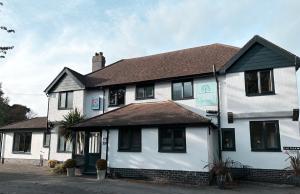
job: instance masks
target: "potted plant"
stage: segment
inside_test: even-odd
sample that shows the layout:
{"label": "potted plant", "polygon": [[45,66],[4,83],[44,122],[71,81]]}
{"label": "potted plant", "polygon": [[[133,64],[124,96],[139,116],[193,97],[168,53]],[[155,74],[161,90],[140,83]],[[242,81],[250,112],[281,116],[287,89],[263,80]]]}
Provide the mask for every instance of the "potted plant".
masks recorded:
{"label": "potted plant", "polygon": [[55,168],[55,167],[58,163],[58,161],[56,160],[49,160],[48,162],[48,166],[51,168]]}
{"label": "potted plant", "polygon": [[291,180],[295,185],[300,186],[300,152],[298,151],[294,151],[294,155],[290,154],[292,153],[286,152],[286,153],[288,156],[289,157],[285,160],[288,161],[289,159],[290,165],[290,166],[284,169],[290,172],[291,171],[292,173],[288,175],[287,178]]}
{"label": "potted plant", "polygon": [[97,179],[100,180],[104,180],[105,178],[107,165],[107,161],[103,159],[98,159],[96,162],[97,175]]}
{"label": "potted plant", "polygon": [[75,176],[75,172],[76,162],[74,159],[69,159],[64,162],[64,166],[67,170],[67,176],[71,177]]}
{"label": "potted plant", "polygon": [[224,189],[227,182],[231,182],[233,181],[230,170],[230,166],[234,163],[234,161],[227,159],[225,161],[221,161],[219,160],[212,162],[214,163],[209,163],[203,168],[209,168],[210,172],[210,175],[212,179],[215,178],[217,184],[220,189]]}

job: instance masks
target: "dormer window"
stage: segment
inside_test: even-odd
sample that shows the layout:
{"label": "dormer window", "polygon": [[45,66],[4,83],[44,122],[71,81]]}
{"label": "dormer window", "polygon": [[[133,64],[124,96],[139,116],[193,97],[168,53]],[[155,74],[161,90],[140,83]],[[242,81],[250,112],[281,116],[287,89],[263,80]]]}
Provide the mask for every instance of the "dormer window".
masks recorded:
{"label": "dormer window", "polygon": [[73,107],[73,92],[60,92],[59,95],[59,99],[58,108],[61,109],[72,109]]}
{"label": "dormer window", "polygon": [[124,105],[125,103],[125,87],[114,87],[109,89],[109,106],[117,106]]}
{"label": "dormer window", "polygon": [[273,70],[269,70],[271,69],[267,70],[249,71],[245,72],[245,83],[246,95],[249,96],[267,95],[274,94],[274,87],[273,74]]}

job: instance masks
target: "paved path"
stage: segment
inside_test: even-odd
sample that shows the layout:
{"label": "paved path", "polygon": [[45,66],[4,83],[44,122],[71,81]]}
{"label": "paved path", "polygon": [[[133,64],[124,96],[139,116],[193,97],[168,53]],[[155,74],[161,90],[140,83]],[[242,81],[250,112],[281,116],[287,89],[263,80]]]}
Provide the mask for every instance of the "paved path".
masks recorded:
{"label": "paved path", "polygon": [[35,167],[29,166],[22,166],[10,165],[4,164],[6,165],[0,165],[0,194],[81,194],[85,193],[90,194],[155,194],[208,194],[220,193],[222,194],[236,193],[251,194],[249,193],[270,194],[300,194],[300,187],[281,185],[245,183],[240,184],[236,188],[228,190],[220,190],[215,187],[204,186],[198,187],[154,184],[149,182],[145,182],[122,180],[115,180],[109,179],[100,183],[93,177],[75,177],[71,178],[63,176],[52,176],[48,168]]}

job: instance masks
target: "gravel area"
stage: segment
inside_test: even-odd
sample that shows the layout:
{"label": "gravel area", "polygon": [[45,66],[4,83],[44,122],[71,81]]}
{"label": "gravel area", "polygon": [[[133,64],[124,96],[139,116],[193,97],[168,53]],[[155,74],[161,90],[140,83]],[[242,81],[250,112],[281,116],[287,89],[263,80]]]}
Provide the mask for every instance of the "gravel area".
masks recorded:
{"label": "gravel area", "polygon": [[222,193],[226,194],[233,193],[239,193],[248,194],[252,193],[269,194],[285,194],[283,193],[294,194],[300,194],[300,187],[296,187],[287,185],[279,185],[260,183],[243,182],[236,186],[232,189],[222,190],[217,189],[215,186],[201,186],[197,187],[178,185],[166,185],[156,184],[149,182],[126,180],[107,179],[102,182],[98,182],[95,177],[76,177],[56,176],[52,175],[47,167],[24,166],[18,165],[11,165],[5,164],[0,166],[0,194],[78,194],[86,193],[93,194],[99,193],[100,194],[170,194],[168,193],[176,194],[207,194]]}

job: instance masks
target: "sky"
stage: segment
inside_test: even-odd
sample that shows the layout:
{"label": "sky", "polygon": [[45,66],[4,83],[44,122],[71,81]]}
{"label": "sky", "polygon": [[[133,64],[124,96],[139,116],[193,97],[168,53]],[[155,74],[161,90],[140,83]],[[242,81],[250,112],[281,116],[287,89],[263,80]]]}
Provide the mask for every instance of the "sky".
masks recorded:
{"label": "sky", "polygon": [[250,39],[257,34],[299,56],[300,56],[300,17],[299,13],[300,1],[296,0],[237,0],[168,0],[157,1],[153,0],[63,0],[57,1],[23,0],[1,0],[4,5],[0,7],[0,26],[6,26],[15,30],[16,34],[10,34],[0,31],[0,45],[10,46],[14,45],[14,49],[7,54],[5,59],[0,59],[0,81],[6,95],[10,100],[10,104],[23,104],[30,108],[39,116],[45,116],[47,112],[47,97],[43,91],[65,66],[84,74],[91,72],[91,60],[94,53],[103,51],[108,65],[120,59],[136,57],[215,43],[221,43],[241,47]]}

